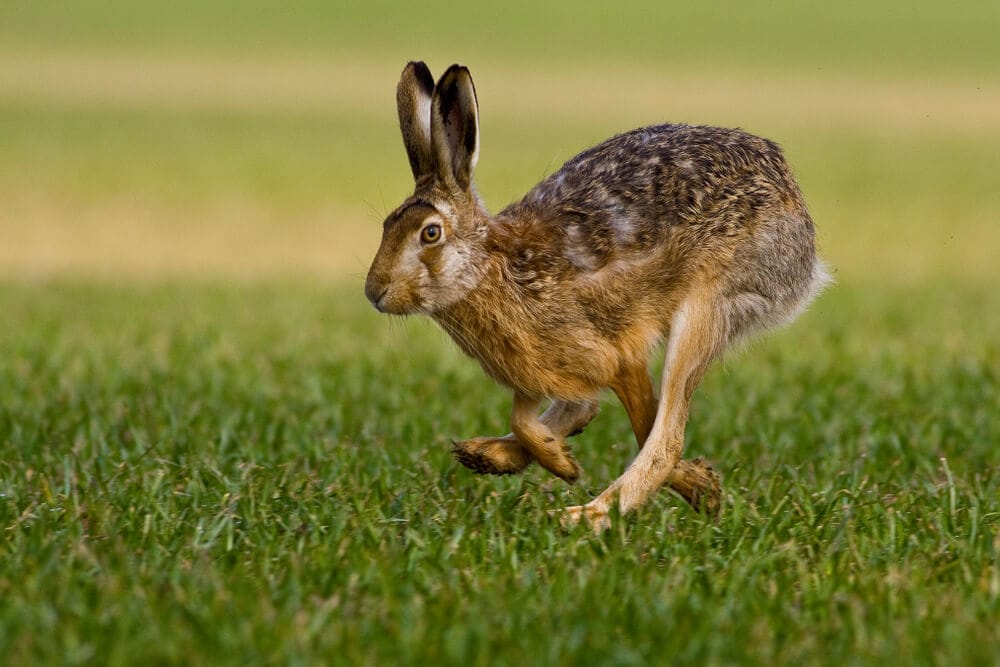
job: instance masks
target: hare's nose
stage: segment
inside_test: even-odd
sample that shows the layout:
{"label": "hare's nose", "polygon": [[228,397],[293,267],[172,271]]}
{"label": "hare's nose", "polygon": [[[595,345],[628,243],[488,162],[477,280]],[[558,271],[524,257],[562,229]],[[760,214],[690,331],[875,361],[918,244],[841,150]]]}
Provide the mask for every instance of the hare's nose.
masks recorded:
{"label": "hare's nose", "polygon": [[385,312],[383,306],[382,302],[385,296],[388,291],[388,287],[387,287],[381,291],[381,293],[374,299],[371,300],[376,309],[381,312]]}
{"label": "hare's nose", "polygon": [[382,281],[377,279],[373,276],[369,276],[368,280],[366,280],[365,289],[366,298],[380,311],[382,311],[381,304],[382,300],[388,291],[387,281]]}

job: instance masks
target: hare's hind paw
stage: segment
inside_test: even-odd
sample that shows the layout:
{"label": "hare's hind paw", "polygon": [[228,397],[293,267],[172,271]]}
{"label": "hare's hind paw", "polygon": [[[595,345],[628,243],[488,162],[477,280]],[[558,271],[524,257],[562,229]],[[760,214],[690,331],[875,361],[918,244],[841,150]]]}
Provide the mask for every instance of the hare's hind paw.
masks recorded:
{"label": "hare's hind paw", "polygon": [[572,437],[581,434],[589,423],[596,417],[600,409],[598,401],[591,401],[580,404],[572,404],[575,409],[572,414],[573,418],[564,425],[566,433],[565,437]]}
{"label": "hare's hind paw", "polygon": [[669,481],[671,488],[684,498],[694,509],[704,512],[709,517],[716,517],[720,511],[722,498],[721,483],[721,477],[710,462],[701,457],[689,460],[683,460],[679,461],[673,472]]}
{"label": "hare's hind paw", "polygon": [[511,437],[492,438],[487,436],[460,441],[453,441],[452,454],[457,461],[467,468],[479,474],[503,475],[520,473],[534,460],[521,443]]}
{"label": "hare's hind paw", "polygon": [[595,534],[599,534],[610,527],[611,523],[607,510],[592,503],[586,505],[566,507],[560,510],[550,510],[549,515],[558,517],[562,528],[568,530],[578,525],[584,518]]}

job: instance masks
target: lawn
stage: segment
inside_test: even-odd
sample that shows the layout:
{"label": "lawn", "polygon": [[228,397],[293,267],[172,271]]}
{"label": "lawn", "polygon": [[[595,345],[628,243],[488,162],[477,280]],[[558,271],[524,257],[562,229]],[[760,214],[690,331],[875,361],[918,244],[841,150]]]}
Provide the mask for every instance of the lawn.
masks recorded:
{"label": "lawn", "polygon": [[0,413],[0,523],[4,528],[0,566],[0,643],[11,662],[224,662],[463,663],[656,663],[668,656],[681,662],[980,663],[995,661],[995,626],[1000,607],[1000,477],[997,473],[999,327],[956,329],[951,323],[1000,307],[994,290],[835,290],[794,327],[719,365],[696,396],[688,451],[712,457],[725,476],[726,502],[718,522],[707,521],[666,493],[601,537],[561,531],[543,510],[586,500],[625,465],[633,447],[625,414],[611,401],[575,445],[586,477],[573,489],[534,468],[518,479],[478,478],[449,459],[449,437],[504,431],[509,396],[492,386],[433,329],[415,320],[398,327],[370,312],[358,292],[291,285],[228,287],[182,286],[127,289],[51,285],[0,289],[3,409]]}
{"label": "lawn", "polygon": [[[678,7],[581,3],[571,16],[558,3],[481,5],[456,15],[443,4],[237,3],[15,2],[0,7],[0,663],[17,664],[921,664],[1000,664],[1000,294],[998,286],[1000,134],[996,3],[970,2],[942,17],[931,5],[767,3]],[[534,466],[518,478],[477,477],[450,459],[450,439],[506,432],[511,399],[427,321],[380,316],[364,300],[361,286],[384,216],[412,187],[391,101],[399,68],[413,57],[427,57],[436,74],[455,59],[472,64],[483,117],[479,189],[495,211],[586,145],[638,124],[675,120],[738,125],[780,141],[800,178],[838,282],[795,324],[729,355],[710,372],[694,399],[686,453],[711,458],[724,477],[725,499],[719,520],[706,520],[667,492],[602,535],[561,530],[544,510],[587,501],[621,471],[635,452],[628,421],[611,397],[573,447],[585,476],[572,488]]]}

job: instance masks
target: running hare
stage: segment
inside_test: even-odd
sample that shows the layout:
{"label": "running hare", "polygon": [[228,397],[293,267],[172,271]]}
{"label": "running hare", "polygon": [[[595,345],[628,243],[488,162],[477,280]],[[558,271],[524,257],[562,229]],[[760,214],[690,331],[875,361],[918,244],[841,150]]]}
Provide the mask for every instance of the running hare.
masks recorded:
{"label": "running hare", "polygon": [[[719,507],[719,477],[705,462],[681,460],[689,400],[710,364],[733,340],[789,320],[798,315],[829,278],[814,251],[814,228],[801,193],[776,143],[737,130],[666,124],[623,133],[581,153],[536,186],[521,200],[491,217],[474,190],[471,176],[479,155],[478,103],[470,72],[455,64],[435,83],[424,62],[410,62],[403,71],[396,94],[400,124],[416,191],[385,219],[382,241],[366,279],[365,294],[379,311],[394,314],[424,313],[434,319],[491,377],[513,390],[512,434],[455,442],[455,458],[478,473],[517,474],[533,461],[570,483],[581,473],[565,440],[583,429],[598,412],[597,395],[605,388],[612,389],[626,409],[641,450],[624,473],[589,504],[563,510],[563,523],[572,524],[585,517],[598,532],[609,524],[608,511],[616,501],[622,514],[638,508],[667,483],[693,505],[714,513]],[[650,353],[663,341],[667,350],[658,401],[647,370]],[[543,400],[552,404],[539,416]]]}

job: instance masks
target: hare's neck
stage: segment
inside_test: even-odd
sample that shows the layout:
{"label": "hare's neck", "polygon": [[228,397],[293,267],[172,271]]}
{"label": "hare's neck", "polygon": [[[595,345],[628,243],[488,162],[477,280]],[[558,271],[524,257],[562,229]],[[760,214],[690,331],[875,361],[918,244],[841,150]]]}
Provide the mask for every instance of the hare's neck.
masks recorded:
{"label": "hare's neck", "polygon": [[524,323],[516,286],[502,279],[503,271],[500,261],[491,258],[483,268],[483,275],[476,285],[459,301],[435,312],[432,317],[452,338],[466,354],[480,361],[490,374],[497,378],[500,368],[519,352],[522,345]]}

